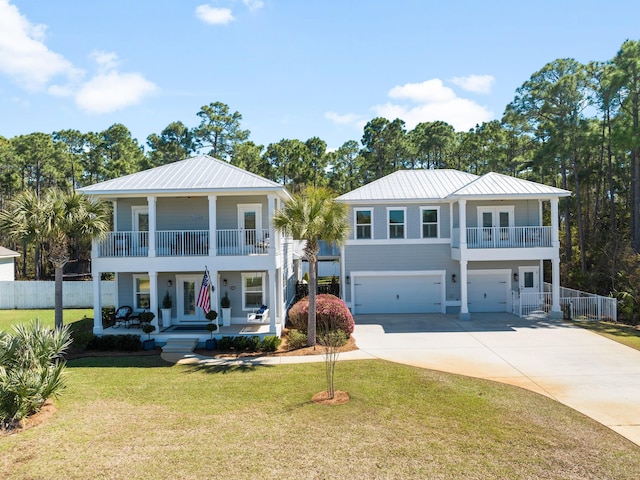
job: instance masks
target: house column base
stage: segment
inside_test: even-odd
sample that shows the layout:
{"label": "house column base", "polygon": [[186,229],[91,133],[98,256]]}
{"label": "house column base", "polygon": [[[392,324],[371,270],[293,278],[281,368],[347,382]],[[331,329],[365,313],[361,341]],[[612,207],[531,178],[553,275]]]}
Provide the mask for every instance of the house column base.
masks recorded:
{"label": "house column base", "polygon": [[551,311],[549,315],[551,319],[563,319],[563,312],[561,311]]}
{"label": "house column base", "polygon": [[471,320],[471,317],[469,312],[461,312],[459,315],[459,320],[467,321]]}

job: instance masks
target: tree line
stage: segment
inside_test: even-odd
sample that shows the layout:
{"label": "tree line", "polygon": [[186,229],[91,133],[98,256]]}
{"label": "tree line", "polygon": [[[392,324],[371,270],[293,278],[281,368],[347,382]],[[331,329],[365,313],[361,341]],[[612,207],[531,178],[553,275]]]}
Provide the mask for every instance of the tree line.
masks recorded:
{"label": "tree line", "polygon": [[37,193],[53,187],[69,190],[186,158],[196,153],[206,153],[280,183],[295,193],[309,186],[328,187],[339,195],[400,169],[452,168],[480,175],[492,171],[569,189],[574,195],[561,201],[562,284],[602,294],[616,294],[621,300],[621,310],[634,319],[640,314],[640,152],[640,41],[626,40],[611,60],[581,63],[571,58],[556,59],[546,64],[519,87],[501,119],[483,123],[464,133],[443,121],[423,122],[408,130],[403,119],[372,118],[364,127],[361,140],[350,140],[331,152],[322,138],[283,139],[265,146],[250,141],[250,132],[241,128],[242,115],[219,101],[203,106],[197,114],[198,124],[190,128],[181,121],[171,122],[162,132],[149,135],[143,148],[123,124],[116,124],[101,132],[82,133],[76,130],[21,135],[8,139],[0,137],[0,207],[19,192],[29,188]]}

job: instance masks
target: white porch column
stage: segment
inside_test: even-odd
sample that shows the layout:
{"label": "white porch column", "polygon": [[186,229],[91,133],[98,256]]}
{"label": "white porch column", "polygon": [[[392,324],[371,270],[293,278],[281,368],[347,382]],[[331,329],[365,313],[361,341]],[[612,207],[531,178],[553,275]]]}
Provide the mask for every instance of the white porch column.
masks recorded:
{"label": "white porch column", "polygon": [[449,202],[449,223],[450,221],[449,228],[449,232],[450,230],[449,237],[452,241],[453,239],[453,231],[454,227],[453,220],[453,202]]}
{"label": "white porch column", "polygon": [[341,244],[340,249],[340,257],[339,261],[340,271],[340,278],[339,282],[340,288],[340,298],[346,302],[346,282],[345,251],[345,246]]}
{"label": "white porch column", "polygon": [[272,220],[275,213],[275,194],[268,194],[268,208],[269,230],[269,234],[270,240],[268,249],[269,255],[273,256],[276,250],[274,230]]}
{"label": "white porch column", "polygon": [[150,289],[150,302],[149,311],[154,313],[155,317],[151,323],[153,325],[156,327],[156,332],[158,332],[159,326],[159,312],[158,305],[159,307],[158,284],[158,273],[149,271]]}
{"label": "white porch column", "polygon": [[467,235],[466,230],[467,226],[466,215],[466,200],[459,200],[458,205],[459,203],[459,231],[460,249],[466,249],[467,239]]}
{"label": "white porch column", "polygon": [[209,227],[209,256],[217,256],[217,196],[213,195],[208,195],[208,205]]}
{"label": "white porch column", "polygon": [[92,272],[93,282],[93,294],[94,316],[94,320],[93,333],[96,335],[102,335],[103,332],[102,315],[101,282],[101,272]]}
{"label": "white porch column", "polygon": [[559,205],[559,201],[557,197],[550,199],[551,209],[551,235],[552,247],[559,249],[560,245],[559,244],[559,211],[558,207]]}
{"label": "white porch column", "polygon": [[116,231],[118,230],[118,205],[118,201],[119,200],[116,199],[112,200],[113,212],[113,230]]}
{"label": "white porch column", "polygon": [[553,258],[552,261],[552,303],[551,318],[562,318],[562,312],[560,306],[560,262],[559,258]]}
{"label": "white porch column", "polygon": [[459,316],[460,320],[470,320],[470,316],[468,308],[468,296],[467,291],[468,287],[467,280],[467,260],[460,260],[460,297],[461,303]]}
{"label": "white porch column", "polygon": [[267,293],[268,303],[266,303],[271,312],[269,318],[270,328],[270,332],[273,333],[277,332],[276,325],[276,319],[280,314],[277,302],[276,289],[276,269],[268,269],[268,286]]}
{"label": "white porch column", "polygon": [[542,260],[539,260],[539,292],[544,292],[544,260],[540,259]]}
{"label": "white porch column", "polygon": [[156,255],[155,243],[156,235],[156,197],[150,196],[148,198],[147,196],[148,206],[149,230],[148,235],[148,257],[155,257]]}

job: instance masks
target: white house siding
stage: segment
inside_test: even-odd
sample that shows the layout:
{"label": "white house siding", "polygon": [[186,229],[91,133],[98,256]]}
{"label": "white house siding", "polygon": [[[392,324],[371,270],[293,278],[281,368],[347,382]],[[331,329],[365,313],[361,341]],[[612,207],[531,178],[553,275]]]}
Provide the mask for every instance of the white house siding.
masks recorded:
{"label": "white house siding", "polygon": [[10,258],[0,258],[0,281],[12,281],[15,279],[15,275],[14,258],[12,257]]}
{"label": "white house siding", "polygon": [[[0,281],[0,309],[31,309],[54,308],[55,304],[55,282],[51,281]],[[72,282],[63,282],[63,303],[65,308],[91,308],[93,304],[93,289],[92,282]],[[101,294],[103,306],[114,306],[115,292],[115,282],[109,281],[101,281]]]}

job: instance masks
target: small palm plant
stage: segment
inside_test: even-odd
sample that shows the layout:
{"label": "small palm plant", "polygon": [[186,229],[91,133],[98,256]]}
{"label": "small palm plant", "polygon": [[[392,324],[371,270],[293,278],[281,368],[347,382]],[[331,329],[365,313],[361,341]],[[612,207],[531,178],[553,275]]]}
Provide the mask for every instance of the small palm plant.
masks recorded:
{"label": "small palm plant", "polygon": [[54,331],[42,325],[37,320],[28,324],[19,324],[14,327],[14,333],[0,332],[0,424],[5,428],[12,428],[18,425],[21,420],[39,411],[48,398],[58,396],[65,387],[64,372],[65,367],[64,354],[71,343],[68,325]]}

